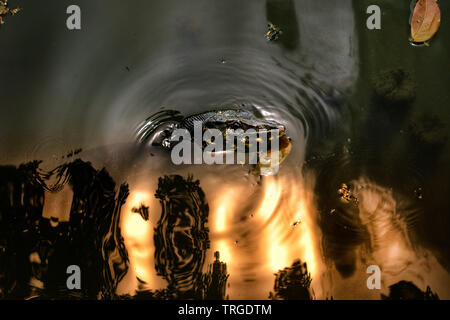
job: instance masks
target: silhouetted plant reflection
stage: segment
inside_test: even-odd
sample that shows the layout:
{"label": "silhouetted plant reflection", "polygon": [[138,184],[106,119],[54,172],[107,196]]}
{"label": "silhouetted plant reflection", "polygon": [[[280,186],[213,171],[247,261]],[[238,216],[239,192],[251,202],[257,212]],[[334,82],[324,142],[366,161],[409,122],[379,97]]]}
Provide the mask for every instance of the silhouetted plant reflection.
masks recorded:
{"label": "silhouetted plant reflection", "polygon": [[[220,255],[218,251],[215,254],[216,259],[213,264],[209,265],[207,273],[201,274],[197,293],[192,291],[190,296],[185,294],[182,298],[186,299],[219,300],[229,299],[226,295],[227,282],[229,275],[227,272],[226,264],[219,260]],[[122,296],[120,297],[125,299],[146,300],[144,299],[153,300],[171,300],[180,298],[181,296],[175,287],[166,288],[161,290],[147,290],[143,289],[144,282],[140,283],[141,290],[137,291],[135,296],[132,297],[128,295]]]}
{"label": "silhouetted plant reflection", "polygon": [[216,252],[216,260],[207,275],[202,273],[207,249],[209,248],[209,231],[206,225],[209,213],[209,208],[203,191],[198,180],[194,181],[191,176],[186,179],[178,175],[159,177],[158,189],[155,195],[160,200],[162,209],[161,217],[155,230],[154,240],[155,246],[155,270],[169,282],[168,289],[171,294],[172,298],[221,299],[225,298],[226,274],[226,265],[219,261],[219,254]]}
{"label": "silhouetted plant reflection", "polygon": [[430,286],[427,287],[425,292],[421,291],[414,283],[407,281],[400,281],[389,287],[390,291],[389,296],[381,295],[383,300],[439,300],[438,295],[432,292]]}
{"label": "silhouetted plant reflection", "polygon": [[[20,298],[25,297],[29,290],[28,282],[32,273],[30,262],[28,257],[32,248],[37,244],[40,225],[43,222],[41,218],[44,199],[44,190],[39,182],[35,177],[39,176],[38,172],[39,162],[34,162],[21,165],[17,168],[13,166],[0,166],[0,298]],[[42,248],[43,253],[47,252]]]}
{"label": "silhouetted plant reflection", "polygon": [[270,299],[279,300],[312,300],[313,296],[310,289],[312,279],[307,269],[307,263],[302,263],[299,259],[293,262],[292,267],[287,267],[282,270],[278,271],[275,275],[274,292],[270,292],[269,297]]}
{"label": "silhouetted plant reflection", "polygon": [[205,259],[205,255],[209,245],[208,229],[206,225],[208,218],[209,208],[202,190],[199,186],[199,181],[193,181],[191,176],[186,180],[178,175],[159,178],[158,189],[155,194],[156,198],[160,199],[162,210],[160,219],[155,230],[154,238],[155,250],[155,267],[158,274],[169,282],[168,290],[177,289],[176,298],[195,297],[201,288],[201,273]]}
{"label": "silhouetted plant reflection", "polygon": [[215,260],[213,264],[209,266],[209,270],[207,274],[204,275],[204,282],[207,288],[206,293],[206,299],[213,300],[221,300],[225,299],[226,292],[226,288],[228,277],[226,264],[220,261],[220,254],[217,250],[214,255],[215,256]]}
{"label": "silhouetted plant reflection", "polygon": [[[46,174],[39,170],[39,162],[34,162],[18,167],[6,166],[0,167],[0,220],[1,236],[0,297],[5,298],[57,298],[61,299],[76,298],[95,299],[101,297],[106,298],[112,295],[128,268],[128,260],[118,224],[120,209],[129,193],[126,185],[121,186],[117,200],[115,196],[115,183],[105,169],[97,171],[88,163],[79,159],[61,166]],[[69,222],[61,222],[56,218],[42,218],[45,192],[58,192],[67,184],[73,191]],[[66,269],[70,265],[78,265],[83,271],[81,275],[81,290],[69,291],[66,285],[67,276]],[[46,186],[45,180],[53,175],[57,176],[57,183],[51,187]],[[108,261],[113,252],[119,250],[114,261]]]}
{"label": "silhouetted plant reflection", "polygon": [[[40,162],[36,161],[16,167],[12,166],[0,166],[0,298],[35,299],[49,298],[66,299],[74,298],[99,299],[128,298],[116,294],[118,285],[128,271],[129,265],[128,255],[120,229],[120,219],[121,209],[129,194],[128,185],[122,184],[116,194],[116,184],[105,169],[95,170],[90,163],[78,159],[62,165],[49,172],[44,172],[39,169]],[[193,181],[191,176],[187,180],[180,176],[166,176],[160,179],[156,197],[160,199],[163,209],[155,234],[155,269],[170,283],[167,289],[152,292],[139,290],[135,298],[165,299],[192,298],[224,299],[227,279],[226,265],[219,261],[219,253],[207,273],[202,273],[209,242],[207,223],[209,209],[198,181]],[[67,187],[73,191],[68,223],[55,217],[48,218],[42,217],[46,193],[57,193]],[[68,290],[66,283],[67,277],[66,268],[70,265],[78,265],[81,270],[81,290]],[[142,206],[134,210],[147,220],[149,208]],[[47,179],[56,178],[56,183],[49,187]]]}

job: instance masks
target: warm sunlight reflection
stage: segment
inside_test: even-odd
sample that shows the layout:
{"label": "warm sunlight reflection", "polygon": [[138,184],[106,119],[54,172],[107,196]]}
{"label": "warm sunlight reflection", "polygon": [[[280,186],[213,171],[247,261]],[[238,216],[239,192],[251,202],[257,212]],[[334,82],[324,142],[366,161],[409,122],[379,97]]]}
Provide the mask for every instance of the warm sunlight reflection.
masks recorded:
{"label": "warm sunlight reflection", "polygon": [[129,199],[122,210],[123,215],[122,220],[123,232],[124,240],[127,247],[130,261],[130,264],[135,272],[135,276],[146,282],[150,282],[152,278],[152,271],[154,267],[151,263],[153,260],[154,249],[153,244],[153,229],[150,221],[145,221],[140,214],[132,211],[133,208],[138,208],[142,205],[149,206],[151,194],[146,192],[139,191],[131,193]]}

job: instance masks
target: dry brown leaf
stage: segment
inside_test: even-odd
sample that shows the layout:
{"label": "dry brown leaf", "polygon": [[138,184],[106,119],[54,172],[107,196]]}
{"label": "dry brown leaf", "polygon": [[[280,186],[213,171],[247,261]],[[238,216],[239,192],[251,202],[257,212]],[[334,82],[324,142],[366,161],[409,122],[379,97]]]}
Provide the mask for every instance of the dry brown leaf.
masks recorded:
{"label": "dry brown leaf", "polygon": [[441,16],[440,9],[436,1],[437,0],[418,0],[414,9],[411,24],[411,36],[413,42],[424,42],[432,38],[433,36],[439,29]]}

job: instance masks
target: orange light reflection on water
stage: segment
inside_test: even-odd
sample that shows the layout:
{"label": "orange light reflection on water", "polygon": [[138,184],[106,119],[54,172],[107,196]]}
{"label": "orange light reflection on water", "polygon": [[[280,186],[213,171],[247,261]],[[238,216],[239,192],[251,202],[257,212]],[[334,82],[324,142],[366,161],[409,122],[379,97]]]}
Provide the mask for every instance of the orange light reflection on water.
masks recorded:
{"label": "orange light reflection on water", "polygon": [[[229,281],[231,285],[226,291],[232,299],[250,298],[267,299],[269,291],[273,290],[274,278],[273,273],[283,268],[291,266],[296,258],[306,262],[314,282],[319,273],[321,264],[319,251],[318,236],[313,215],[315,211],[311,200],[301,181],[288,177],[264,177],[263,182],[252,189],[242,185],[224,187],[209,198],[207,182],[203,183],[210,208],[209,222],[211,246],[205,262],[205,268],[214,261],[213,252],[220,251],[220,261],[227,263],[227,269],[230,274]],[[131,193],[129,199],[123,209],[122,231],[130,260],[130,268],[136,276],[148,283],[155,289],[155,283],[161,284],[161,279],[156,275],[154,264],[153,222],[158,220],[144,221],[138,213],[132,212],[132,208],[155,201],[152,193],[139,191]],[[245,280],[252,277],[253,283]],[[155,211],[155,205],[150,209]]]}

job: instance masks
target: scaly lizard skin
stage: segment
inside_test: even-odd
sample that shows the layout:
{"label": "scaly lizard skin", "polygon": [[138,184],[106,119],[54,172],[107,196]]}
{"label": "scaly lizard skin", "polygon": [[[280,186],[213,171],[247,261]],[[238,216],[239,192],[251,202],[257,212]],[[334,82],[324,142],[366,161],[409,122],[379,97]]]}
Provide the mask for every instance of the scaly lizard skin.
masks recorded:
{"label": "scaly lizard skin", "polygon": [[[258,131],[264,131],[268,133],[272,130],[278,130],[279,134],[279,142],[280,154],[279,163],[285,160],[291,150],[292,146],[290,138],[286,134],[286,128],[278,122],[257,117],[253,112],[241,109],[230,109],[226,110],[214,110],[192,115],[185,117],[180,112],[173,110],[166,110],[160,111],[145,120],[138,131],[137,136],[140,142],[155,146],[160,146],[170,150],[177,142],[172,142],[171,136],[175,129],[182,128],[187,129],[194,136],[194,122],[201,122],[202,128],[202,133],[208,129],[216,129],[222,132],[224,137],[227,135],[228,130],[242,129],[244,131],[251,129]],[[260,174],[261,170],[271,166],[271,162],[264,163],[258,162],[253,173]],[[267,160],[272,156],[270,148],[265,155],[260,155]],[[245,148],[249,147],[249,140],[244,140]]]}

